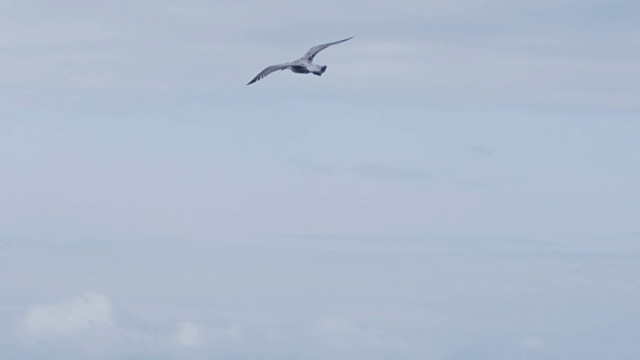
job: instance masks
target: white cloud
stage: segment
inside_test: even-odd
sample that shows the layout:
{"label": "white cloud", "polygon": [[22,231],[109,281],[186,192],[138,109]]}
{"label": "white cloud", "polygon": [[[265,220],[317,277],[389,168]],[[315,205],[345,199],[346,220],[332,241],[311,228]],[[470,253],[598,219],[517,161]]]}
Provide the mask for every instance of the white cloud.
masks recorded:
{"label": "white cloud", "polygon": [[183,322],[176,325],[176,331],[175,335],[178,342],[180,346],[187,347],[192,347],[198,344],[200,340],[201,335],[198,326],[190,322]]}
{"label": "white cloud", "polygon": [[[111,303],[106,296],[92,292],[88,292],[78,296],[54,302],[34,305],[26,309],[22,316],[18,317],[15,322],[15,344],[27,358],[42,353],[52,352],[62,356],[78,354],[87,359],[98,358],[119,358],[141,353],[150,356],[160,356],[170,354],[177,357],[197,358],[214,354],[221,355],[253,350],[251,344],[245,341],[246,332],[238,323],[224,324],[212,327],[201,323],[190,321],[165,322],[157,323],[146,321]],[[255,335],[251,340],[265,340],[267,344],[274,344],[266,335]]]}
{"label": "white cloud", "polygon": [[89,292],[78,297],[57,303],[40,305],[35,305],[28,310],[24,320],[24,326],[28,333],[35,337],[45,337],[51,335],[59,335],[66,336],[96,325],[105,325],[109,326],[113,325],[113,309],[111,304],[104,296]]}
{"label": "white cloud", "polygon": [[305,332],[308,336],[307,340],[310,344],[315,343],[320,343],[331,349],[340,350],[356,350],[373,349],[400,350],[406,348],[407,344],[403,341],[373,326],[368,326],[355,322],[351,319],[340,317],[328,317],[312,322],[306,327]]}
{"label": "white cloud", "polygon": [[243,341],[245,336],[243,330],[237,325],[233,324],[225,328],[216,330],[214,334],[215,334],[216,339],[220,339],[224,340],[238,343]]}
{"label": "white cloud", "polygon": [[372,354],[379,352],[394,354],[407,349],[407,344],[399,338],[375,326],[360,323],[346,317],[325,317],[291,326],[287,324],[247,327],[239,323],[231,323],[212,326],[194,321],[182,321],[166,324],[155,324],[133,317],[110,302],[105,295],[88,292],[79,296],[60,301],[31,306],[18,321],[22,337],[17,344],[26,357],[36,354],[52,352],[60,356],[75,354],[87,359],[100,358],[118,358],[138,354],[153,356],[165,354],[185,358],[223,357],[235,354],[255,354],[264,352],[281,355],[290,351],[296,352],[309,350],[318,356]]}

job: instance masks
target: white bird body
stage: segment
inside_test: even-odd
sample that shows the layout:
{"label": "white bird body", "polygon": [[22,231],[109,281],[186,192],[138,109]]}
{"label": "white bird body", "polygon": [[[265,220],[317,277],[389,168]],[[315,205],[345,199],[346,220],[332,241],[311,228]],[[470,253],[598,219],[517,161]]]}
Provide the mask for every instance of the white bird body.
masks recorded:
{"label": "white bird body", "polygon": [[275,71],[288,69],[295,73],[305,74],[312,73],[320,77],[325,71],[327,67],[326,65],[320,65],[313,63],[314,57],[321,51],[330,46],[350,40],[352,37],[346,39],[315,46],[308,50],[306,54],[301,58],[291,62],[269,66],[264,69],[247,84],[247,86],[265,77]]}

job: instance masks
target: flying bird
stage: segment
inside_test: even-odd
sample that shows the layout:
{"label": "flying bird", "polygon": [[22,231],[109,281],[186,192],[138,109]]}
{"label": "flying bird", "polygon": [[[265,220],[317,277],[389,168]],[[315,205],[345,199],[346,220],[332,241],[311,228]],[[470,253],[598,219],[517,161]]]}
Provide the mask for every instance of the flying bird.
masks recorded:
{"label": "flying bird", "polygon": [[304,56],[297,60],[291,62],[269,66],[264,69],[247,84],[248,85],[252,84],[257,81],[278,70],[283,70],[288,69],[295,73],[305,74],[312,73],[320,77],[325,71],[327,67],[326,65],[318,65],[313,62],[314,57],[321,51],[330,46],[344,42],[353,38],[351,37],[346,39],[315,46],[308,50]]}

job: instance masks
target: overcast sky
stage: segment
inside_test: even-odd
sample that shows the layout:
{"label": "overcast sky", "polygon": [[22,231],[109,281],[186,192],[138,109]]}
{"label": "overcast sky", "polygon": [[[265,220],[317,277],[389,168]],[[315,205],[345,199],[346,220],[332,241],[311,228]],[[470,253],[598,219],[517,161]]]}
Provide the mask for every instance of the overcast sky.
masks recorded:
{"label": "overcast sky", "polygon": [[[441,360],[492,359],[640,359],[640,111],[640,2],[632,0],[546,0],[322,1],[76,1],[0,0],[0,359],[432,359]],[[321,52],[314,61],[329,67],[322,77],[278,72],[250,86],[244,85],[266,66],[296,59],[314,45],[350,37],[354,39]]]}

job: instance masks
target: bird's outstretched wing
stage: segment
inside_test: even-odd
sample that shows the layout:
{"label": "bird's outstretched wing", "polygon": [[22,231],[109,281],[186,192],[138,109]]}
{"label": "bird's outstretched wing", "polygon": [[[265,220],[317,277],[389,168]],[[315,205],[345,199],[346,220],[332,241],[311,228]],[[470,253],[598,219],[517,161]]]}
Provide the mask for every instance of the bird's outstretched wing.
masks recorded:
{"label": "bird's outstretched wing", "polygon": [[302,58],[310,61],[313,61],[314,57],[321,51],[330,46],[344,42],[353,38],[354,37],[350,37],[350,38],[345,39],[320,45],[315,46],[308,50],[306,54]]}
{"label": "bird's outstretched wing", "polygon": [[255,82],[265,77],[271,73],[278,70],[284,70],[290,67],[292,65],[289,63],[284,63],[286,64],[281,64],[269,66],[267,67],[263,70],[250,81],[247,85],[253,84]]}

